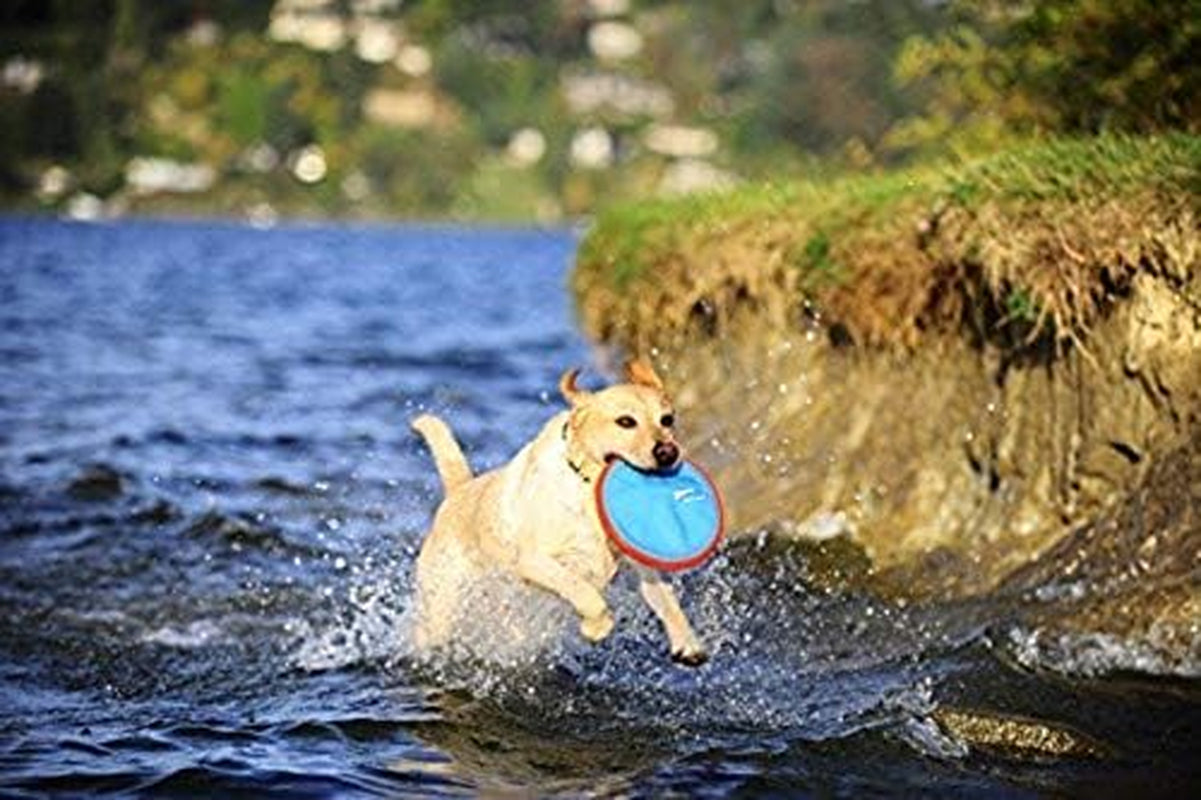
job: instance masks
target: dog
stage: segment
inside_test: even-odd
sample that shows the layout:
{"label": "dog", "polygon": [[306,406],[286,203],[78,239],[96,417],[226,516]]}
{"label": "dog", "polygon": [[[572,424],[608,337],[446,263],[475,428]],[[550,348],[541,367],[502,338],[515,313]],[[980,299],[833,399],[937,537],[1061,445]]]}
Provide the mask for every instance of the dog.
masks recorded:
{"label": "dog", "polygon": [[[463,614],[486,614],[486,608],[467,608],[469,589],[487,573],[498,569],[567,601],[578,616],[581,635],[594,644],[608,637],[615,623],[604,593],[617,572],[620,556],[603,531],[594,502],[594,486],[609,460],[621,459],[642,470],[668,469],[679,463],[683,454],[675,436],[675,412],[661,380],[649,363],[637,359],[625,365],[626,382],[591,393],[578,387],[579,369],[564,372],[558,386],[570,409],[557,414],[506,465],[475,477],[449,427],[437,417],[425,413],[411,423],[432,452],[445,493],[416,563],[417,615],[415,642],[420,651],[450,643]],[[706,662],[707,653],[682,610],[672,587],[655,570],[629,562],[637,570],[640,594],[664,627],[672,660],[691,667]]]}

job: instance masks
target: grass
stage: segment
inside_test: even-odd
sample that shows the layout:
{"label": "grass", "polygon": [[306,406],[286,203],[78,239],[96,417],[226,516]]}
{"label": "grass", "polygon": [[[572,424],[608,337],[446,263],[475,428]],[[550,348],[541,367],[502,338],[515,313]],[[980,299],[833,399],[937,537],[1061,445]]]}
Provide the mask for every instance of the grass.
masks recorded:
{"label": "grass", "polygon": [[601,215],[583,242],[573,281],[585,327],[597,338],[636,348],[694,332],[700,316],[705,331],[717,331],[742,306],[786,318],[801,305],[844,327],[856,343],[909,347],[927,336],[971,326],[975,335],[1014,347],[1045,337],[1083,346],[1088,330],[1139,270],[1175,271],[1187,285],[1197,271],[1199,202],[1201,195],[1201,137],[1174,134],[1151,138],[1117,137],[1037,142],[965,164],[924,166],[902,171],[813,182],[744,186],[732,192],[618,206]]}

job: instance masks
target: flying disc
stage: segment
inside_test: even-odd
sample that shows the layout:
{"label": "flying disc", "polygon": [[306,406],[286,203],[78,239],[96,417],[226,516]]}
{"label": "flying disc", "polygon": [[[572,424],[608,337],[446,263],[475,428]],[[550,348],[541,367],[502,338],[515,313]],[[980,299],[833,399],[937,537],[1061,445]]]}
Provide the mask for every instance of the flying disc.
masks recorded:
{"label": "flying disc", "polygon": [[714,554],[724,534],[724,510],[718,489],[706,473],[695,464],[685,461],[669,471],[642,471],[618,459],[607,465],[596,484],[595,497],[599,517],[607,536],[620,551],[637,562],[661,571],[682,571],[702,564]]}

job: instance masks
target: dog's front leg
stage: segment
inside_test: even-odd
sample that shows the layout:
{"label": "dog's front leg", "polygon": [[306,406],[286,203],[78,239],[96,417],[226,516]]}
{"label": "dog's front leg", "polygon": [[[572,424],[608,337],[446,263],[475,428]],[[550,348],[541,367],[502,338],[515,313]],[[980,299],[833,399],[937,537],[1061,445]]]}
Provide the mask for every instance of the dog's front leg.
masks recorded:
{"label": "dog's front leg", "polygon": [[518,574],[527,581],[558,595],[571,604],[581,619],[580,628],[582,635],[590,641],[597,642],[605,638],[612,630],[614,621],[605,599],[598,590],[552,557],[536,551],[522,553],[517,563]]}
{"label": "dog's front leg", "polygon": [[708,657],[706,652],[683,612],[673,589],[659,574],[649,569],[639,567],[640,593],[645,601],[662,623],[668,636],[672,659],[688,666],[698,666],[706,661]]}

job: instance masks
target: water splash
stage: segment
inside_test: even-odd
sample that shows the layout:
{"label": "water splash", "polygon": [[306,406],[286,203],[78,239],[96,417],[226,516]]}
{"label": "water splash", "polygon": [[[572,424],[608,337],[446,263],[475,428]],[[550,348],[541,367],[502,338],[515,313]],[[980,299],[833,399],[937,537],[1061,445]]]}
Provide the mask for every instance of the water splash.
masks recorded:
{"label": "water splash", "polygon": [[409,586],[411,582],[411,561],[383,559],[369,568],[355,570],[333,600],[335,604],[334,614],[316,619],[297,619],[290,624],[293,641],[291,661],[295,667],[307,672],[320,672],[388,661],[412,650],[412,617]]}
{"label": "water splash", "polygon": [[344,593],[344,605],[334,619],[298,626],[294,662],[301,670],[318,671],[382,664],[402,682],[416,677],[432,691],[469,697],[518,720],[569,720],[567,733],[591,736],[602,730],[656,730],[660,735],[683,736],[702,730],[707,737],[785,732],[814,740],[845,736],[854,731],[915,719],[929,695],[929,681],[941,670],[921,657],[929,651],[949,649],[980,630],[975,620],[921,615],[867,598],[829,597],[804,582],[804,560],[787,547],[766,555],[751,542],[733,546],[707,568],[678,582],[683,604],[711,655],[710,663],[693,671],[671,663],[660,624],[641,601],[632,575],[621,574],[608,594],[618,624],[609,639],[594,647],[579,636],[574,615],[565,603],[508,575],[496,573],[476,587],[469,605],[481,611],[469,617],[452,646],[430,653],[415,653],[412,642],[411,562],[400,576],[361,575]]}
{"label": "water splash", "polygon": [[1201,678],[1201,635],[1194,637],[1191,647],[1182,649],[1168,644],[1154,627],[1146,638],[1121,637],[1103,633],[1087,633],[1049,632],[1036,628],[1014,627],[1008,631],[1007,650],[1017,662],[1029,669],[1045,669],[1069,676],[1096,677],[1125,671],[1153,675],[1173,675],[1186,678]]}

